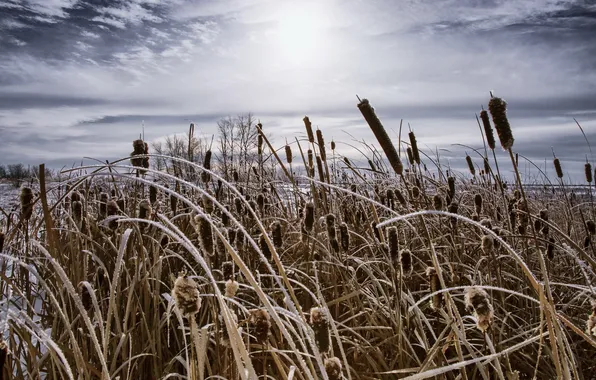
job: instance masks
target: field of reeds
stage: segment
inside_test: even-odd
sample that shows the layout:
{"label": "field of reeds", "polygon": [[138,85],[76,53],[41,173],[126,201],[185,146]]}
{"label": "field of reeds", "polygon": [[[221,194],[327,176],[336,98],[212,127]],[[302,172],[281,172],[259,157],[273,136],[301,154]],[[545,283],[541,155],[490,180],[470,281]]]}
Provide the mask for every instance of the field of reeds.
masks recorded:
{"label": "field of reeds", "polygon": [[[482,158],[466,157],[469,173],[448,171],[434,158],[420,150],[414,132],[399,130],[399,141],[391,137],[365,98],[357,106],[382,150],[367,144],[368,165],[350,160],[305,117],[306,134],[281,147],[272,145],[261,124],[256,125],[256,163],[243,169],[217,165],[209,149],[200,157],[179,158],[153,154],[144,140],[134,140],[131,156],[116,162],[93,164],[63,171],[60,182],[47,182],[42,164],[37,185],[21,188],[21,211],[2,215],[0,239],[0,332],[1,379],[426,379],[595,379],[596,370],[595,219],[592,166],[585,163],[586,191],[570,191],[562,181],[525,187],[518,171],[513,132],[506,114],[506,102],[492,97],[477,119]],[[565,175],[557,158],[553,163],[559,180]],[[151,162],[161,158],[166,166],[157,171]],[[515,172],[506,184],[499,171]],[[507,158],[498,160],[494,150],[506,150]]]}

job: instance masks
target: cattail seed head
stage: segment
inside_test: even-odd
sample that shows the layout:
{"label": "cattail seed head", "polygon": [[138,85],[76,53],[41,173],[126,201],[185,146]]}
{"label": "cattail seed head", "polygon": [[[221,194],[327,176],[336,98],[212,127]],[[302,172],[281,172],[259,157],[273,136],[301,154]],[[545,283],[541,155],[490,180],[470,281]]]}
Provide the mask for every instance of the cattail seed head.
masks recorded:
{"label": "cattail seed head", "polygon": [[415,163],[415,161],[413,153],[411,147],[408,146],[406,149],[406,151],[409,163],[411,164],[409,165],[414,165]]}
{"label": "cattail seed head", "polygon": [[31,188],[27,187],[23,187],[21,190],[20,199],[21,212],[21,216],[24,220],[28,220],[31,218],[33,210],[33,192]]}
{"label": "cattail seed head", "polygon": [[267,240],[265,234],[260,234],[259,236],[258,243],[259,247],[263,254],[268,260],[271,259],[271,251],[268,244],[267,245]]}
{"label": "cattail seed head", "polygon": [[279,249],[283,245],[282,230],[280,221],[276,221],[271,224],[270,229],[271,227],[271,233],[274,246]]}
{"label": "cattail seed head", "polygon": [[239,180],[239,174],[237,170],[235,168],[232,173],[233,178],[234,182],[238,182]]}
{"label": "cattail seed head", "polygon": [[152,185],[149,188],[149,200],[151,204],[155,204],[157,201],[157,196],[158,194],[157,187],[156,187]]}
{"label": "cattail seed head", "polygon": [[481,118],[484,129],[487,142],[488,145],[490,149],[494,150],[496,145],[495,142],[494,133],[492,127],[490,123],[488,112],[486,110],[482,110],[480,113],[480,118]]}
{"label": "cattail seed head", "polygon": [[239,283],[232,279],[228,279],[225,285],[225,296],[229,298],[231,298],[235,297],[239,288]]}
{"label": "cattail seed head", "polygon": [[553,163],[555,168],[556,174],[558,178],[563,178],[563,173],[560,161],[558,158],[554,158]]}
{"label": "cattail seed head", "polygon": [[73,201],[71,205],[72,215],[73,213],[73,219],[80,229],[80,227],[82,223],[83,217],[83,206],[81,202],[79,201]]}
{"label": "cattail seed head", "polygon": [[215,254],[214,247],[212,226],[208,219],[204,216],[200,215],[197,215],[194,220],[195,222],[195,228],[197,232],[198,236],[199,243],[202,250],[210,256],[212,256]]}
{"label": "cattail seed head", "polygon": [[592,168],[590,163],[586,163],[585,166],[585,178],[587,183],[591,183],[593,179],[592,174]]}
{"label": "cattail seed head", "polygon": [[412,189],[412,198],[414,199],[418,199],[420,196],[420,188],[418,186],[414,186]]}
{"label": "cattail seed head", "polygon": [[414,160],[417,164],[420,164],[420,157],[416,138],[414,132],[412,131],[413,132],[409,132],[409,137],[413,156]]}
{"label": "cattail seed head", "polygon": [[455,178],[451,176],[449,177],[448,178],[448,198],[451,200],[453,200],[455,196]]}
{"label": "cattail seed head", "polygon": [[148,200],[142,200],[139,204],[139,208],[138,217],[141,219],[147,219],[151,215],[152,209],[151,205]]}
{"label": "cattail seed head", "polygon": [[403,175],[403,165],[399,156],[384,127],[379,119],[376,115],[374,110],[367,99],[363,99],[358,105],[358,107],[385,153],[389,162],[397,175]]}
{"label": "cattail seed head", "polygon": [[314,209],[314,203],[310,202],[308,202],[305,207],[304,227],[305,227],[307,231],[311,232],[314,225],[315,214]]}
{"label": "cattail seed head", "polygon": [[340,240],[342,249],[347,252],[349,250],[350,244],[350,239],[349,230],[347,225],[345,222],[340,224]]}
{"label": "cattail seed head", "polygon": [[189,318],[193,317],[199,310],[201,306],[201,300],[197,285],[195,281],[186,275],[186,273],[181,273],[175,281],[171,296],[174,298],[177,307],[183,315]]}
{"label": "cattail seed head", "polygon": [[266,309],[253,309],[249,311],[249,326],[253,335],[257,342],[261,343],[265,343],[268,339],[270,333],[271,325],[270,316]]}
{"label": "cattail seed head", "polygon": [[489,175],[491,171],[490,164],[487,158],[485,158],[483,159],[484,167],[484,171],[486,175]]}
{"label": "cattail seed head", "polygon": [[263,136],[260,134],[259,133],[257,140],[257,153],[259,156],[262,155],[263,152],[262,147],[263,149]]}
{"label": "cattail seed head", "polygon": [[374,222],[371,222],[370,226],[373,231],[375,237],[377,241],[381,242],[381,236],[379,228],[377,227],[377,223],[373,221]]}
{"label": "cattail seed head", "polygon": [[473,177],[474,175],[475,177],[476,173],[475,168],[473,164],[472,158],[468,155],[466,155],[466,160],[469,170]]}
{"label": "cattail seed head", "polygon": [[586,222],[586,228],[590,235],[592,235],[596,234],[596,224],[594,221],[590,220],[589,220],[587,221]]}
{"label": "cattail seed head", "polygon": [[336,148],[336,144],[334,140],[332,140],[330,144],[331,149],[333,152]]}
{"label": "cattail seed head", "polygon": [[433,205],[435,210],[443,210],[444,205],[443,204],[443,199],[439,194],[435,194],[433,197]]}
{"label": "cattail seed head", "polygon": [[342,377],[342,365],[340,359],[336,357],[333,357],[325,359],[324,364],[325,370],[329,379],[330,380],[340,380]]}
{"label": "cattail seed head", "polygon": [[489,235],[484,235],[482,239],[481,246],[481,247],[485,254],[487,254],[487,255],[492,253],[495,245],[493,237]]}
{"label": "cattail seed head", "polygon": [[[203,168],[207,170],[211,170],[211,162],[212,154],[211,150],[207,150],[204,157],[203,164]],[[201,174],[201,178],[203,183],[209,183],[211,179],[211,175],[207,172],[202,170]]]}
{"label": "cattail seed head", "polygon": [[402,193],[399,189],[396,189],[394,192],[394,193],[397,198],[399,202],[402,206],[406,206],[407,203],[405,198]]}
{"label": "cattail seed head", "polygon": [[483,202],[483,199],[481,194],[475,194],[474,199],[475,209],[477,214],[481,214]]}
{"label": "cattail seed head", "polygon": [[324,309],[316,307],[312,307],[310,311],[310,315],[309,322],[314,331],[315,337],[316,342],[320,352],[326,352],[330,349],[329,327],[330,323],[327,314]]}
{"label": "cattail seed head", "polygon": [[395,226],[387,227],[387,234],[388,244],[389,256],[395,264],[399,259],[399,247],[397,229]]}
{"label": "cattail seed head", "polygon": [[319,151],[320,155],[322,161],[326,161],[326,152],[325,145],[322,133],[323,132],[319,129],[316,130],[317,143],[319,147]]}
{"label": "cattail seed head", "polygon": [[[433,267],[427,267],[426,274],[429,280],[431,293],[437,292],[442,289],[440,282],[436,269]],[[443,303],[443,297],[442,293],[438,293],[432,297],[431,302],[431,307],[433,310],[437,310],[441,308]]]}
{"label": "cattail seed head", "polygon": [[312,125],[308,117],[306,115],[303,119],[307,133],[308,140],[310,143],[314,143],[314,136],[312,128]]}
{"label": "cattail seed head", "polygon": [[555,241],[554,238],[551,237],[547,245],[547,257],[549,260],[553,260],[554,259],[554,255],[555,245],[554,246]]}
{"label": "cattail seed head", "polygon": [[288,145],[286,145],[285,148],[286,159],[288,164],[291,164],[293,159],[291,147]]}
{"label": "cattail seed head", "polygon": [[478,329],[484,332],[489,328],[492,323],[494,314],[493,312],[493,308],[489,300],[489,297],[486,291],[477,287],[472,287],[467,289],[465,296],[465,302],[466,308],[469,312],[473,312],[477,320],[477,325]]}
{"label": "cattail seed head", "polygon": [[3,252],[4,245],[5,241],[5,234],[2,232],[0,232],[0,253]]}
{"label": "cattail seed head", "polygon": [[488,106],[489,110],[492,116],[493,122],[503,149],[508,150],[513,146],[514,140],[509,122],[506,113],[507,104],[502,98],[494,97],[489,101]]}
{"label": "cattail seed head", "polygon": [[412,255],[410,250],[406,249],[400,251],[399,259],[401,272],[403,276],[409,276],[411,273],[413,268],[412,261]]}
{"label": "cattail seed head", "polygon": [[99,219],[104,219],[107,215],[107,209],[108,199],[108,194],[104,192],[101,192],[99,198]]}
{"label": "cattail seed head", "polygon": [[78,290],[79,296],[82,302],[83,306],[88,312],[93,308],[93,304],[91,295],[88,288],[85,283],[83,281],[78,284]]}

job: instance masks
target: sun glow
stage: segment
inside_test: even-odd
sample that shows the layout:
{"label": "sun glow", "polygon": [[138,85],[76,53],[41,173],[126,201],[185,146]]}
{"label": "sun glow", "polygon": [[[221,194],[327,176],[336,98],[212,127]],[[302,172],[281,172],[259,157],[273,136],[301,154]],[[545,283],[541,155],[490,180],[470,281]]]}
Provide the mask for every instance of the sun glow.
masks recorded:
{"label": "sun glow", "polygon": [[275,44],[280,56],[287,60],[299,65],[312,62],[323,53],[328,41],[327,31],[329,10],[324,7],[321,3],[313,2],[304,2],[302,3],[288,5],[282,8],[276,16],[277,26],[273,32],[275,40]]}

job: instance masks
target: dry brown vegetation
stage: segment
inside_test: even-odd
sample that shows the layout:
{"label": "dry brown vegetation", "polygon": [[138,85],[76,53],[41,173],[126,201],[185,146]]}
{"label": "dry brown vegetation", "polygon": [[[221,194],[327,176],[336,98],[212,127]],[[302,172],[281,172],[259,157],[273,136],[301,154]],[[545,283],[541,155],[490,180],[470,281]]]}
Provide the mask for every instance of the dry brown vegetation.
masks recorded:
{"label": "dry brown vegetation", "polygon": [[[517,168],[513,136],[502,99],[492,98],[488,105],[499,140],[512,160],[497,162],[495,139],[488,111],[480,112],[479,125],[486,143],[480,167],[468,156],[470,175],[455,175],[419,149],[414,132],[395,145],[366,99],[357,105],[378,140],[384,154],[365,144],[369,164],[365,168],[342,156],[334,141],[326,144],[321,130],[313,131],[309,118],[305,118],[306,136],[276,151],[257,124],[254,165],[235,166],[233,159],[223,166],[211,161],[211,150],[201,155],[199,163],[189,147],[187,159],[150,154],[148,145],[137,139],[130,159],[64,171],[68,178],[51,187],[44,179],[44,166],[40,167],[39,191],[23,188],[20,213],[4,215],[0,237],[1,317],[0,365],[6,378],[91,379],[425,379],[592,379],[596,369],[596,306],[593,302],[596,264],[593,240],[596,229],[591,186],[581,195],[572,194],[562,183],[529,189],[522,186],[519,175],[506,187],[497,168]],[[592,185],[592,168],[586,164],[586,180]],[[307,169],[305,177],[293,173],[300,165]],[[162,170],[154,170],[149,159],[160,161]]]}

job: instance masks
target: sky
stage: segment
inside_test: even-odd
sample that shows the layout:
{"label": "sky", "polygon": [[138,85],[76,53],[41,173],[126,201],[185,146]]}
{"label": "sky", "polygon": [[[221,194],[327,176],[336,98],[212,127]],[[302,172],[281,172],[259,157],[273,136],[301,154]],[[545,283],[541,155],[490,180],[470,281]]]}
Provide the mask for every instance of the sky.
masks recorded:
{"label": "sky", "polygon": [[54,167],[69,166],[85,157],[112,159],[127,156],[144,125],[145,140],[156,141],[167,135],[185,132],[192,120],[203,135],[215,134],[217,120],[226,116],[253,112],[280,147],[287,139],[304,136],[302,118],[307,114],[314,125],[321,128],[327,140],[335,139],[339,153],[353,155],[353,139],[376,142],[358,110],[356,95],[369,99],[392,137],[396,137],[401,119],[415,131],[420,147],[438,152],[454,167],[465,167],[462,144],[481,149],[482,142],[475,116],[488,102],[490,91],[506,100],[515,139],[514,150],[552,171],[552,146],[572,178],[582,171],[586,158],[595,163],[574,118],[581,124],[590,142],[596,146],[596,4],[594,0],[235,0],[0,0],[0,164],[21,163],[36,165],[42,162]]}

